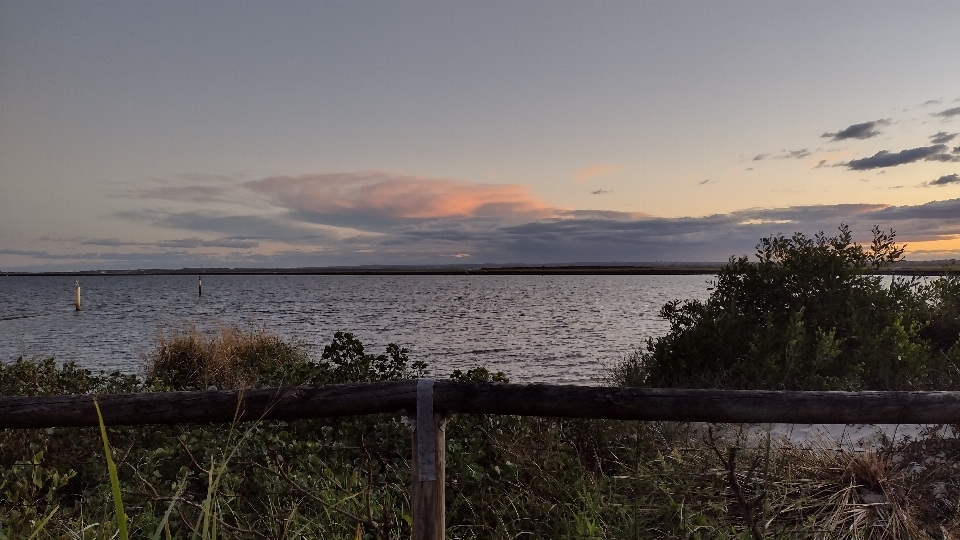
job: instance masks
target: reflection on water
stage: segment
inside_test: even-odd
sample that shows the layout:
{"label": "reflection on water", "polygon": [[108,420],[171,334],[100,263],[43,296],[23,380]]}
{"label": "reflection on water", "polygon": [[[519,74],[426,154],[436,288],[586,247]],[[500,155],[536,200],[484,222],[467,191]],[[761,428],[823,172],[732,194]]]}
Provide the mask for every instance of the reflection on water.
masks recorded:
{"label": "reflection on water", "polygon": [[336,330],[354,332],[372,352],[380,352],[391,341],[409,349],[411,358],[426,361],[438,378],[455,369],[482,365],[507,372],[515,382],[590,383],[603,375],[604,367],[652,336],[663,334],[668,328],[656,315],[663,304],[671,299],[706,298],[708,276],[260,276],[203,276],[203,297],[197,297],[197,276],[94,276],[82,278],[83,312],[74,311],[74,277],[0,277],[0,361],[8,362],[19,356],[43,355],[74,361],[88,368],[139,372],[142,352],[150,349],[158,329],[193,324],[207,330],[218,324],[255,324],[282,335],[303,341],[317,357]]}

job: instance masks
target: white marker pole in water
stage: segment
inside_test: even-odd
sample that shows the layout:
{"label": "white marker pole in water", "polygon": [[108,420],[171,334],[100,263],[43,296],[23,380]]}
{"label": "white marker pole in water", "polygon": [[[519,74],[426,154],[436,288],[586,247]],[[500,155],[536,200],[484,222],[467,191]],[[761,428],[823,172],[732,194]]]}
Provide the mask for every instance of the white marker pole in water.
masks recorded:
{"label": "white marker pole in water", "polygon": [[202,296],[202,277],[200,276],[198,276],[198,296]]}
{"label": "white marker pole in water", "polygon": [[76,311],[81,311],[81,291],[79,283],[79,277],[76,280],[76,294],[75,305]]}

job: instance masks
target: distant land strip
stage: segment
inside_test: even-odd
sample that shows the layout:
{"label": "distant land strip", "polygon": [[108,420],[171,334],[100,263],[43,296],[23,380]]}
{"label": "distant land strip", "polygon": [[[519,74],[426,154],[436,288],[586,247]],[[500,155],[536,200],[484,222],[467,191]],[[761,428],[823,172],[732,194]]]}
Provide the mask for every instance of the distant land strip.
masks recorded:
{"label": "distant land strip", "polygon": [[22,272],[0,271],[0,276],[87,276],[162,275],[702,275],[716,274],[722,265],[718,263],[713,264],[681,266],[597,266],[575,265],[527,266],[427,267],[412,266],[398,267],[337,267],[295,268],[199,268],[163,269],[100,270],[65,272]]}
{"label": "distant land strip", "polygon": [[[59,271],[33,272],[0,271],[0,276],[68,276],[72,277],[89,276],[172,275],[399,275],[710,275],[717,274],[725,263],[690,263],[589,265],[585,264],[564,265],[468,266],[464,265],[434,266],[309,267],[295,268],[202,268]],[[904,261],[877,273],[887,275],[938,276],[959,270],[951,261]]]}

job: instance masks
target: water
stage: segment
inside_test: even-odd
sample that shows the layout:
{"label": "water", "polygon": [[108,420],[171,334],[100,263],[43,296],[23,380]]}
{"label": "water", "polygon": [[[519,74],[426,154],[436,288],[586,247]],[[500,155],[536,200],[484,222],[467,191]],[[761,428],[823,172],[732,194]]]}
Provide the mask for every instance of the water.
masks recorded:
{"label": "water", "polygon": [[435,377],[446,377],[454,368],[466,369],[480,365],[506,372],[514,382],[595,383],[605,375],[606,367],[653,336],[665,334],[668,326],[656,315],[665,302],[676,299],[706,298],[709,276],[204,276],[203,297],[198,297],[196,276],[94,276],[82,278],[83,311],[74,311],[74,277],[0,277],[0,362],[39,355],[74,361],[93,370],[142,372],[142,354],[152,349],[156,332],[194,325],[207,331],[219,324],[259,325],[271,332],[304,341],[316,358],[338,330],[352,332],[365,343],[368,352],[381,353],[388,342],[410,349],[410,359],[427,361]]}

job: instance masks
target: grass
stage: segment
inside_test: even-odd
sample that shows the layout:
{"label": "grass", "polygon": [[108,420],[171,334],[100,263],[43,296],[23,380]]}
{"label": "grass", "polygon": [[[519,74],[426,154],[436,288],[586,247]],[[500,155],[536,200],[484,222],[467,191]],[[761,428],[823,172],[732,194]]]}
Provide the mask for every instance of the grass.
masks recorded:
{"label": "grass", "polygon": [[100,432],[103,444],[105,458],[107,465],[112,495],[114,503],[117,532],[120,540],[128,540],[127,519],[123,504],[119,481],[119,477],[115,463],[113,459],[106,429],[98,402],[94,396],[93,401],[97,414]]}
{"label": "grass", "polygon": [[[745,441],[737,426],[714,426],[713,431],[685,424],[459,415],[447,427],[447,530],[450,538],[479,539],[552,538],[564,539],[639,538],[953,538],[960,535],[960,471],[957,467],[960,445],[956,436],[936,433],[910,444],[884,444],[873,452],[855,453],[817,440],[803,446],[775,440]],[[390,539],[410,537],[409,473],[410,431],[398,418],[386,415],[296,422],[264,421],[248,424],[241,433],[230,425],[118,427],[96,429],[13,430],[0,433],[0,530],[6,538],[276,538],[335,538]],[[398,348],[380,356],[368,355],[351,335],[339,335],[332,351],[314,362],[302,351],[260,331],[221,329],[221,334],[206,336],[191,330],[174,333],[159,341],[148,381],[133,382],[118,375],[93,376],[73,366],[52,367],[42,362],[0,366],[0,383],[33,391],[67,388],[93,394],[123,387],[131,391],[168,389],[177,381],[184,386],[261,384],[278,366],[313,381],[342,380],[347,372],[367,378],[410,376],[404,354]],[[456,376],[473,380],[505,379],[478,368]],[[261,352],[272,347],[287,356],[267,358]]]}
{"label": "grass", "polygon": [[164,384],[177,389],[205,389],[212,386],[222,389],[236,389],[254,386],[262,372],[281,368],[289,369],[305,365],[309,360],[302,346],[288,342],[260,328],[253,329],[231,326],[218,326],[215,332],[206,334],[193,327],[175,330],[169,334],[159,330],[155,338],[156,347],[144,357],[145,371],[148,380]]}

